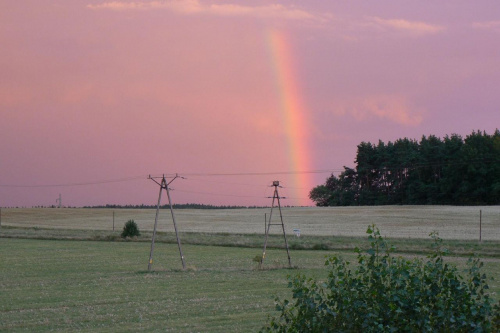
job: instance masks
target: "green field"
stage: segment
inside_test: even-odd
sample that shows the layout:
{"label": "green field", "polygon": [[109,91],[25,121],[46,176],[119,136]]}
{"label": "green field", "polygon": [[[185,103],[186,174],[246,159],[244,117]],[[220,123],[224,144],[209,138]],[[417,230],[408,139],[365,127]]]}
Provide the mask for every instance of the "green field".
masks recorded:
{"label": "green field", "polygon": [[[298,271],[278,268],[286,264],[286,252],[278,250],[268,250],[268,267],[276,269],[257,270],[252,258],[260,253],[254,249],[187,245],[183,246],[188,268],[182,272],[176,245],[157,243],[154,267],[155,271],[151,273],[146,272],[150,244],[137,242],[90,242],[8,239],[0,239],[1,267],[2,277],[1,281],[0,330],[13,331],[81,330],[88,331],[135,331],[142,330],[219,332],[226,331],[256,331],[264,324],[267,314],[272,312],[274,305],[273,295],[286,295],[286,275]],[[299,271],[321,276],[325,272],[321,269],[326,251],[297,251],[293,256],[293,263],[303,268]]]}
{"label": "green field", "polygon": [[[183,272],[173,232],[165,230],[159,233],[155,249],[153,272],[147,272],[151,234],[151,229],[145,226],[155,221],[151,211],[138,212],[122,210],[116,212],[116,229],[113,233],[108,226],[110,210],[36,209],[2,210],[2,225],[0,232],[0,331],[137,331],[206,332],[255,332],[266,322],[268,314],[274,315],[274,296],[291,298],[287,287],[287,275],[300,273],[323,279],[327,273],[324,267],[325,256],[336,254],[354,260],[353,248],[366,246],[365,236],[361,233],[356,236],[303,233],[300,238],[289,235],[292,263],[297,268],[287,269],[287,258],[280,235],[272,235],[263,271],[258,269],[254,257],[262,254],[263,232],[245,233],[244,223],[236,223],[235,231],[230,233],[216,223],[210,232],[195,227],[203,222],[188,223],[182,216],[196,215],[200,220],[206,212],[206,220],[233,221],[257,219],[264,210],[179,212],[179,224],[184,223],[181,236],[187,269]],[[475,252],[485,259],[485,273],[490,277],[500,277],[500,241],[496,239],[486,241],[445,239],[444,243],[453,255],[447,259],[463,268],[469,253]],[[429,239],[396,237],[389,240],[403,256],[425,256],[430,244]],[[118,237],[126,216],[143,214],[142,235],[133,241],[123,241]],[[324,216],[324,210],[302,209],[287,212],[296,217],[308,210],[317,216]],[[489,284],[496,300],[500,289],[499,280],[490,280]],[[163,212],[163,226],[171,224],[167,212]],[[374,210],[375,220],[382,220],[382,210]],[[355,220],[369,212],[353,212]],[[322,219],[316,226],[327,228],[328,223]],[[386,234],[387,225],[380,228]],[[145,217],[152,217],[153,221],[146,221]],[[402,216],[402,210],[394,213]],[[96,227],[105,221],[104,227]],[[251,217],[242,214],[248,211]]]}

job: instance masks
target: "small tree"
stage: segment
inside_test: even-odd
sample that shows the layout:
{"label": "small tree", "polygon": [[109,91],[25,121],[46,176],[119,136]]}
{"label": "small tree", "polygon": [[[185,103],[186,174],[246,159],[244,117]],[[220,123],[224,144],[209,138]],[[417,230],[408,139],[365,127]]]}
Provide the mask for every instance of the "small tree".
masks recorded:
{"label": "small tree", "polygon": [[441,239],[435,234],[430,234],[434,239],[433,252],[426,261],[419,258],[407,259],[390,255],[394,248],[388,246],[377,228],[373,225],[368,228],[370,247],[365,254],[357,248],[358,266],[352,271],[349,263],[340,258],[330,257],[325,264],[331,268],[326,282],[321,282],[299,275],[289,279],[289,286],[293,291],[293,301],[277,301],[276,309],[280,312],[279,318],[272,318],[269,324],[261,330],[265,332],[463,332],[500,332],[500,306],[490,298],[485,274],[481,273],[482,262],[474,257],[469,260],[465,278],[460,275],[456,266],[443,262],[443,256],[447,251],[441,248]]}
{"label": "small tree", "polygon": [[128,220],[125,224],[122,232],[121,235],[122,238],[138,236],[140,236],[140,232],[137,225],[134,220]]}

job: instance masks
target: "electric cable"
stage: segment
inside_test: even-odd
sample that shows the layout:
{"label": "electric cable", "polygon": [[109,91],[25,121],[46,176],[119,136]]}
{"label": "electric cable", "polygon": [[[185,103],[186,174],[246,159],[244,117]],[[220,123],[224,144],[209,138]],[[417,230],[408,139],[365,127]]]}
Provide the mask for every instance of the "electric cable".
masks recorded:
{"label": "electric cable", "polygon": [[82,186],[97,185],[113,183],[126,182],[133,181],[141,179],[146,179],[146,176],[138,176],[134,177],[129,177],[117,179],[112,179],[99,181],[81,182],[76,183],[56,184],[31,185],[4,184],[0,184],[0,187],[23,188],[31,188],[54,187],[65,187]]}
{"label": "electric cable", "polygon": [[190,193],[208,195],[222,196],[235,197],[239,197],[258,198],[266,198],[268,197],[254,196],[244,195],[226,194],[217,193],[209,192],[190,191],[188,190],[177,190],[171,189],[176,192]]}

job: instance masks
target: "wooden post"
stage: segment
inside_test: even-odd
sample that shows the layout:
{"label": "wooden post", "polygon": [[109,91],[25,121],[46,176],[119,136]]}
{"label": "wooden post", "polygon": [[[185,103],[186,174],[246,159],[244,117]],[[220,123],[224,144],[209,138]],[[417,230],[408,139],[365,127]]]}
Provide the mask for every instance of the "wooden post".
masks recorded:
{"label": "wooden post", "polygon": [[112,229],[114,232],[115,228],[115,211],[113,211],[113,229]]}
{"label": "wooden post", "polygon": [[[174,230],[176,235],[178,246],[179,251],[183,268],[184,269],[186,269],[185,261],[181,247],[181,242],[179,237],[177,228],[176,223],[175,214],[174,216],[173,206],[169,191],[169,186],[168,188],[169,183],[167,183],[165,187],[167,192],[167,195],[169,202],[170,209],[174,227]],[[171,182],[177,178],[177,174],[176,176]]]}
{"label": "wooden post", "polygon": [[[165,178],[163,177],[160,187],[158,202],[156,210],[155,220],[153,232],[149,261],[148,266],[148,271],[151,271],[153,262],[153,255],[154,251],[155,239],[157,227],[158,218],[161,200],[162,191],[165,183]],[[154,179],[153,180],[156,182]]]}
{"label": "wooden post", "polygon": [[265,235],[267,232],[267,213],[265,213]]}
{"label": "wooden post", "polygon": [[480,210],[480,225],[479,240],[481,243],[482,239],[482,210]]}
{"label": "wooden post", "polygon": [[0,208],[0,229],[1,227],[1,206]]}

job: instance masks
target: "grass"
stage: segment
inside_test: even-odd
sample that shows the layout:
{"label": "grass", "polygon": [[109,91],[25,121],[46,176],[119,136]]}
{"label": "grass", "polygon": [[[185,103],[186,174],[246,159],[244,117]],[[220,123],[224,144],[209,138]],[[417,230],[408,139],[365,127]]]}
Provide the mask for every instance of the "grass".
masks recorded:
{"label": "grass", "polygon": [[[292,264],[299,268],[288,270],[285,250],[271,249],[266,252],[265,270],[258,270],[253,258],[262,252],[252,248],[236,248],[213,246],[183,245],[188,270],[182,271],[177,246],[173,244],[158,243],[155,248],[154,272],[146,272],[150,245],[145,242],[109,242],[20,239],[0,238],[0,261],[2,300],[0,304],[0,331],[117,331],[228,332],[244,332],[257,331],[266,321],[268,314],[274,314],[274,296],[291,298],[287,286],[286,275],[298,273],[325,279],[327,273],[324,267],[324,256],[339,253],[332,251],[291,251]],[[485,261],[485,272],[490,276],[500,276],[500,263],[495,258]],[[499,293],[498,281],[490,281],[493,292]],[[466,258],[449,259],[462,267]],[[354,254],[343,252],[342,257],[354,260]]]}
{"label": "grass", "polygon": [[[257,331],[266,321],[266,314],[272,312],[274,307],[273,295],[283,295],[286,291],[286,275],[293,271],[281,269],[270,269],[258,271],[252,259],[258,252],[253,249],[197,246],[187,245],[183,248],[189,269],[182,272],[176,245],[158,244],[155,250],[154,273],[146,272],[150,244],[135,242],[89,242],[1,239],[0,244],[2,278],[1,282],[2,300],[0,307],[0,330],[11,331],[21,330],[28,331],[69,330],[96,331],[135,331],[142,330],[219,332],[224,331]],[[304,272],[320,274],[325,252],[303,253],[295,255],[294,263],[303,267]],[[266,268],[286,265],[285,251],[269,250]]]}
{"label": "grass", "polygon": [[[263,237],[263,214],[269,210],[191,211],[176,212],[187,269],[182,271],[176,241],[167,212],[163,212],[155,250],[153,272],[147,270],[154,215],[154,210],[116,210],[116,230],[111,230],[112,210],[90,209],[2,209],[2,225],[0,229],[0,331],[106,331],[239,332],[257,331],[265,323],[268,314],[274,314],[274,296],[291,298],[287,286],[287,275],[299,273],[322,279],[326,277],[325,256],[336,254],[352,261],[356,258],[352,248],[366,248],[366,226],[374,221],[399,253],[408,256],[421,256],[427,253],[432,241],[425,235],[406,233],[413,228],[436,230],[458,238],[445,237],[444,244],[453,256],[447,259],[463,268],[469,255],[474,252],[485,259],[484,271],[490,277],[500,276],[500,238],[498,233],[500,212],[498,207],[483,207],[484,241],[480,243],[473,237],[461,237],[464,229],[473,234],[476,225],[469,221],[478,207],[437,207],[421,209],[413,207],[377,207],[366,209],[348,207],[339,209],[303,208],[285,210],[285,218],[294,269],[287,269],[287,258],[278,228],[271,234],[263,270],[258,270],[254,257],[262,255]],[[124,241],[118,236],[127,219],[136,219],[142,235],[134,240]],[[497,299],[500,288],[498,280],[490,280],[490,286]],[[294,237],[291,229],[301,227],[301,238]],[[454,234],[448,231],[453,228],[461,230]]]}
{"label": "grass", "polygon": [[[76,240],[99,241],[125,241],[120,236],[120,231],[50,229],[34,227],[29,228],[3,227],[0,231],[0,236],[6,238],[42,239],[51,240]],[[259,249],[263,248],[264,238],[262,234],[203,233],[197,232],[182,232],[180,236],[182,244],[254,248]],[[366,237],[340,236],[306,236],[296,237],[292,234],[287,237],[290,248],[294,250],[319,250],[352,251],[357,247],[362,248],[366,245]],[[500,241],[486,241],[480,242],[473,240],[444,240],[443,245],[448,249],[451,256],[469,256],[475,254],[485,258],[500,258]],[[396,246],[398,253],[417,254],[426,254],[430,252],[432,240],[428,237],[427,239],[413,239],[389,238],[392,245]],[[176,244],[175,232],[158,232],[155,242],[162,243]],[[283,235],[271,234],[269,237],[268,248],[284,248]],[[152,232],[146,231],[132,241],[151,243]]]}
{"label": "grass", "polygon": [[[374,223],[383,231],[384,235],[393,238],[412,238],[427,239],[430,232],[438,231],[442,239],[479,240],[479,211],[482,210],[482,240],[500,241],[500,206],[467,207],[445,206],[376,206],[374,207],[324,207],[284,208],[283,212],[287,234],[292,234],[294,228],[300,228],[302,236],[343,236],[364,237],[367,226]],[[142,231],[153,230],[155,215],[155,209],[99,209],[65,208],[61,209],[39,208],[26,209],[2,208],[2,226],[30,227],[83,230],[102,230],[113,231],[113,211],[115,215],[115,230],[121,230],[126,221],[133,219]],[[201,210],[188,209],[184,210],[179,209],[175,211],[178,228],[180,232],[245,234],[264,234],[264,215],[269,216],[270,209]],[[173,228],[169,210],[161,210],[158,226],[160,232],[172,232]],[[278,226],[273,226],[270,233],[277,234],[281,232]],[[276,210],[273,215],[273,222],[277,222],[278,215]]]}

